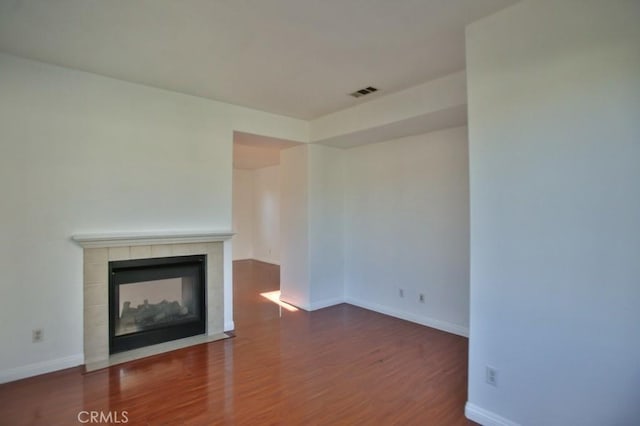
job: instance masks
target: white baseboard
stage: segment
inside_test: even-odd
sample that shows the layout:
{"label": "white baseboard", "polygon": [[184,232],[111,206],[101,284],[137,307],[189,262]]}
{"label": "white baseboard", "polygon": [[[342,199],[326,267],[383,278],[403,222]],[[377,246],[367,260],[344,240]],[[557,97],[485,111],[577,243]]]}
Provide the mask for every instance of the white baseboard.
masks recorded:
{"label": "white baseboard", "polygon": [[484,426],[520,426],[519,424],[487,410],[481,408],[469,402],[467,402],[465,406],[465,415],[467,418]]}
{"label": "white baseboard", "polygon": [[340,304],[345,302],[344,298],[335,298],[331,299],[325,299],[325,300],[313,303],[310,304],[310,310],[312,311]]}
{"label": "white baseboard", "polygon": [[281,301],[289,304],[297,308],[301,309],[305,311],[310,311],[311,309],[309,305],[301,300],[295,300],[294,298],[290,298],[287,294],[282,294],[281,292],[280,299]]}
{"label": "white baseboard", "polygon": [[410,313],[400,311],[372,303],[359,300],[353,298],[347,297],[344,302],[367,309],[384,314],[437,329],[464,337],[469,337],[469,331],[468,327],[464,327],[456,324]]}
{"label": "white baseboard", "polygon": [[77,354],[66,357],[30,364],[0,371],[0,383],[5,383],[55,371],[73,367],[84,364],[84,358],[83,354]]}
{"label": "white baseboard", "polygon": [[280,296],[280,300],[291,305],[308,312],[313,311],[340,304],[346,301],[342,298],[328,299],[321,301],[309,304],[305,303],[293,303],[295,301],[287,300],[286,296],[284,297]]}

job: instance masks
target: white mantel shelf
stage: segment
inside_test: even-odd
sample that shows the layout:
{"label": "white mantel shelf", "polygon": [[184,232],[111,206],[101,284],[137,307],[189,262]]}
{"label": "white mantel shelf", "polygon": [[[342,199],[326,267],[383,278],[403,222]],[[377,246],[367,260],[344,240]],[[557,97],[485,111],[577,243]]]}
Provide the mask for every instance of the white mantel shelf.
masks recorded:
{"label": "white mantel shelf", "polygon": [[228,240],[234,235],[234,232],[228,231],[195,231],[191,232],[183,231],[156,231],[158,232],[140,233],[77,234],[72,236],[72,240],[84,248],[96,248],[149,245],[172,244],[199,243],[217,242]]}

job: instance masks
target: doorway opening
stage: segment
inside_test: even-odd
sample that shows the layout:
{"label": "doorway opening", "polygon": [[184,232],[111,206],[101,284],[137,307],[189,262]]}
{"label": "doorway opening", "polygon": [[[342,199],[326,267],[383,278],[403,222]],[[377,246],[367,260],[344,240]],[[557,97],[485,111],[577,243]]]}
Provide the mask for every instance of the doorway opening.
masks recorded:
{"label": "doorway opening", "polygon": [[233,238],[233,279],[234,319],[236,330],[245,325],[278,317],[282,314],[283,306],[273,301],[279,299],[275,296],[280,290],[280,241],[281,235],[280,210],[281,200],[280,183],[283,178],[280,166],[280,151],[300,144],[296,142],[241,132],[234,132],[233,169],[233,227],[235,234]]}

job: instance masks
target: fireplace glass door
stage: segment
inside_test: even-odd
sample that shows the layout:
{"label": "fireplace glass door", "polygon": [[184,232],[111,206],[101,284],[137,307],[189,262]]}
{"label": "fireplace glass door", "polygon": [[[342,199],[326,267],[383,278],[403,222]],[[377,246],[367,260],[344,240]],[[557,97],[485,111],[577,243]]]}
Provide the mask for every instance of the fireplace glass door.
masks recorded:
{"label": "fireplace glass door", "polygon": [[110,262],[110,354],[162,342],[204,333],[206,321],[205,296],[205,287],[206,256],[186,256]]}

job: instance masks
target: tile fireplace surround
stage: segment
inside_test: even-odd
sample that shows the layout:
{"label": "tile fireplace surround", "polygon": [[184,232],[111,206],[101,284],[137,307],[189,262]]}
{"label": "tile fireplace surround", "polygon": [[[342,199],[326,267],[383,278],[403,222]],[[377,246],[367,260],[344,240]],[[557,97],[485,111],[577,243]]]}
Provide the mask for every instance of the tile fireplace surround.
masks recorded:
{"label": "tile fireplace surround", "polygon": [[[207,255],[206,285],[207,301],[206,337],[221,336],[224,330],[224,253],[223,244],[229,241],[233,234],[229,232],[175,233],[166,232],[150,234],[122,234],[76,235],[71,238],[83,248],[84,338],[84,358],[87,371],[109,365],[108,298],[108,262],[112,261],[192,255]],[[121,357],[120,353],[111,357]]]}

